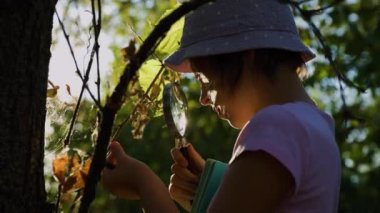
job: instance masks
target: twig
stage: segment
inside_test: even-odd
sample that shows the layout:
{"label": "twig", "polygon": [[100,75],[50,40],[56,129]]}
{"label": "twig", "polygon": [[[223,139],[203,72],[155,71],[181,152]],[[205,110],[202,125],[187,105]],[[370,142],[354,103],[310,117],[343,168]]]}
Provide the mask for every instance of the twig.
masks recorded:
{"label": "twig", "polygon": [[[128,22],[128,25],[133,33],[134,33],[137,38],[142,42],[144,42],[144,41],[140,35],[138,35],[138,34]],[[165,66],[162,60],[154,53],[152,55],[160,62],[162,66]]]}
{"label": "twig", "polygon": [[48,84],[53,88],[57,87],[49,80],[48,79]]}
{"label": "twig", "polygon": [[97,81],[95,82],[97,86],[97,91],[98,99],[97,99],[100,103],[100,78],[99,59],[99,44],[98,40],[101,28],[101,4],[100,0],[97,0],[98,16],[97,20],[96,18],[95,5],[94,0],[91,0],[92,14],[92,21],[94,28],[95,34],[94,32],[95,37],[94,41],[96,46],[98,46],[98,48],[96,50],[96,54],[97,72]]}
{"label": "twig", "polygon": [[157,41],[162,37],[179,18],[203,4],[212,1],[210,0],[192,0],[194,1],[185,2],[171,13],[160,21],[153,30],[134,56],[130,60],[125,68],[120,80],[112,94],[102,111],[103,114],[100,126],[100,130],[96,145],[92,163],[90,167],[89,173],[87,178],[81,205],[79,209],[79,213],[87,213],[90,205],[95,196],[96,186],[100,178],[100,174],[105,165],[105,159],[108,145],[112,131],[112,127],[114,122],[115,116],[124,101],[126,90],[130,81],[151,52],[154,51],[153,47],[156,46]]}
{"label": "twig", "polygon": [[327,9],[332,7],[343,1],[341,0],[334,0],[331,4],[326,6],[319,9],[311,10],[305,10],[300,7],[300,2],[288,0],[288,2],[292,5],[298,10],[302,17],[309,25],[322,47],[325,56],[329,62],[334,72],[338,78],[339,89],[342,102],[342,106],[345,120],[351,119],[362,120],[364,119],[359,118],[352,114],[348,108],[345,97],[344,93],[344,89],[342,83],[342,81],[347,85],[351,87],[356,88],[360,93],[364,93],[366,89],[361,87],[357,85],[353,82],[345,77],[338,69],[332,55],[330,47],[326,44],[325,40],[322,34],[316,25],[311,20],[312,16],[316,15]]}
{"label": "twig", "polygon": [[139,105],[148,95],[148,94],[156,81],[157,81],[158,77],[160,76],[164,69],[164,65],[162,65],[159,71],[156,75],[155,77],[152,81],[142,97],[140,98],[138,102],[135,106],[129,117],[122,122],[117,128],[115,131],[114,135],[111,137],[111,141],[112,141],[116,138],[118,138],[121,130],[124,125],[129,122],[132,117],[135,113]]}
{"label": "twig", "polygon": [[[76,70],[76,72],[82,81],[84,81],[84,80],[79,68],[75,55],[70,41],[69,36],[66,31],[63,23],[56,9],[55,8],[55,13],[59,23],[64,35],[65,39],[66,40],[70,50],[70,52],[72,56],[73,60],[75,64]],[[90,89],[89,90],[88,85],[86,85],[86,89],[88,92],[90,96],[98,108],[101,109],[101,105],[100,104],[92,93]]]}
{"label": "twig", "polygon": [[[98,41],[100,33],[101,28],[102,12],[101,1],[99,0],[97,0],[98,18],[96,22],[96,17],[94,5],[94,0],[91,1],[92,8],[93,20],[93,24],[95,32],[95,42],[97,45],[99,47],[99,43]],[[99,48],[96,51],[96,55],[97,75],[97,79],[95,83],[97,87],[97,99],[100,104],[101,100],[100,86],[101,82],[100,73],[99,52]],[[97,118],[98,122],[96,123],[99,123],[101,118],[101,113],[99,110],[97,113]]]}
{"label": "twig", "polygon": [[59,212],[59,208],[60,202],[62,191],[62,187],[63,187],[61,183],[58,185],[58,195],[55,207],[55,213],[58,213]]}
{"label": "twig", "polygon": [[[162,60],[154,53],[152,55],[160,62],[162,67],[161,68],[152,81],[144,94],[139,100],[137,104],[135,106],[130,115],[130,116],[119,124],[115,131],[115,132],[111,138],[111,142],[112,141],[116,138],[118,138],[121,130],[124,125],[130,121],[132,117],[135,113],[139,104],[142,103],[143,99],[147,96],[155,82],[156,82],[158,78],[161,74],[164,69],[164,65],[165,66]],[[144,41],[133,29],[132,26],[128,24],[131,30],[135,35],[141,42],[145,42]],[[155,48],[157,46],[156,44]]]}
{"label": "twig", "polygon": [[305,10],[300,7],[300,3],[293,1],[288,0],[288,2],[294,6],[300,13],[302,17],[309,25],[316,36],[322,47],[324,51],[324,54],[332,66],[334,71],[338,78],[348,85],[357,89],[359,92],[364,93],[366,89],[359,86],[354,83],[350,80],[345,77],[337,68],[332,56],[331,50],[328,45],[327,46],[324,38],[317,26],[311,21],[311,17],[318,14],[324,10],[328,8],[330,8],[342,2],[342,0],[336,0],[329,5],[325,6],[320,9],[312,10]]}
{"label": "twig", "polygon": [[81,190],[78,190],[71,206],[69,212],[72,213],[73,213],[77,205],[80,200],[81,194]]}
{"label": "twig", "polygon": [[[73,115],[70,125],[69,130],[65,139],[64,144],[66,146],[68,146],[70,142],[72,130],[76,121],[77,116],[85,88],[89,79],[89,75],[92,67],[93,59],[95,55],[99,48],[99,46],[96,40],[96,39],[93,46],[88,64],[86,70],[83,80],[82,86],[77,102]],[[100,32],[95,27],[94,29],[95,39],[96,37],[97,39]],[[94,0],[92,0],[93,3]]]}
{"label": "twig", "polygon": [[[328,9],[333,7],[338,4],[342,3],[345,0],[332,0],[334,1],[327,5],[317,9],[313,9],[307,10],[301,9],[305,16],[309,16],[310,17],[319,14]],[[290,4],[298,7],[306,2],[311,1],[309,0],[300,1],[288,0],[288,4],[289,2]]]}

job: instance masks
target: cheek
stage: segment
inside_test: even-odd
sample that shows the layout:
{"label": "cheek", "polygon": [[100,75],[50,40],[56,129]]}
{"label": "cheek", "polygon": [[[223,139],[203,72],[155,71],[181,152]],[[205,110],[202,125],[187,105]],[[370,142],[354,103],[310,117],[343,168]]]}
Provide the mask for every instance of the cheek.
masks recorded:
{"label": "cheek", "polygon": [[239,115],[241,108],[238,106],[240,106],[236,99],[237,98],[236,95],[230,94],[218,94],[216,99],[217,105],[223,106],[226,114],[231,121],[235,120]]}
{"label": "cheek", "polygon": [[226,106],[233,105],[233,104],[235,97],[232,93],[231,95],[227,90],[219,89],[221,90],[216,91],[214,97],[215,103],[217,104]]}

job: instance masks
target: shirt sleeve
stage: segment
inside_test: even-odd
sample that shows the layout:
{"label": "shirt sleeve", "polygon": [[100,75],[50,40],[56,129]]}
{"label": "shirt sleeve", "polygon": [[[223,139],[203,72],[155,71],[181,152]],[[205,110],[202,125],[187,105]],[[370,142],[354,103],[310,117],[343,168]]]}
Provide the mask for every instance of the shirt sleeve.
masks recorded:
{"label": "shirt sleeve", "polygon": [[280,162],[291,174],[295,182],[295,186],[294,193],[297,193],[301,181],[302,165],[306,159],[307,154],[305,144],[301,142],[307,140],[304,128],[302,126],[292,114],[279,106],[273,106],[266,109],[260,110],[242,130],[236,142],[230,163],[245,151],[263,151],[269,154]]}

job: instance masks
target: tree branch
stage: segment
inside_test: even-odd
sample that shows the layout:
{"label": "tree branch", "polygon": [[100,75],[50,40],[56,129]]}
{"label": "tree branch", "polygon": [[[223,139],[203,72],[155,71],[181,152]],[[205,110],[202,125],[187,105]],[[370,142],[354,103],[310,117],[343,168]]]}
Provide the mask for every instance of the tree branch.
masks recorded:
{"label": "tree branch", "polygon": [[[83,83],[84,79],[80,71],[75,55],[70,41],[69,36],[67,33],[63,23],[56,9],[55,12],[55,13],[61,28],[63,32],[65,38],[69,47],[71,55],[72,55],[73,60],[75,64],[76,70],[76,72],[82,81]],[[88,92],[90,96],[98,108],[101,109],[101,105],[100,104],[92,93],[90,89],[89,90],[87,83],[86,85],[86,89]]]}
{"label": "tree branch", "polygon": [[[98,53],[99,47],[98,41],[97,40],[100,32],[100,28],[96,25],[96,21],[93,22],[95,22],[94,30],[95,38],[94,44],[91,52],[90,59],[88,63],[84,77],[82,81],[82,86],[77,102],[72,119],[70,125],[69,130],[65,139],[64,144],[66,146],[68,146],[70,142],[72,130],[76,121],[77,116],[81,102],[83,96],[84,90],[87,86],[87,84],[92,66],[94,56]],[[95,15],[95,11],[94,7],[92,7],[93,15],[94,17]],[[93,6],[94,1],[95,0],[91,0],[92,4]],[[95,99],[95,103],[98,103],[98,100]],[[96,18],[93,18],[93,20],[96,20]],[[80,73],[79,71],[78,74]]]}
{"label": "tree branch", "polygon": [[96,20],[95,4],[94,0],[91,0],[92,14],[93,18],[92,19],[93,24],[95,33],[95,45],[97,45],[98,47],[96,50],[96,54],[97,70],[97,81],[95,82],[97,86],[97,99],[99,103],[101,98],[100,93],[100,76],[99,61],[99,44],[98,39],[100,34],[101,26],[101,1],[99,0],[97,0],[98,17]]}
{"label": "tree branch", "polygon": [[323,7],[319,9],[307,10],[302,9],[299,2],[288,0],[288,2],[292,5],[298,10],[302,17],[309,25],[315,35],[320,43],[324,52],[325,57],[327,58],[339,80],[343,81],[345,83],[350,86],[355,88],[362,93],[364,93],[366,89],[357,85],[350,80],[345,77],[339,70],[336,65],[334,59],[333,59],[330,47],[326,44],[325,40],[322,34],[316,25],[311,21],[311,17],[319,14],[323,11],[336,5],[342,2],[342,0],[335,0],[329,5]]}
{"label": "tree branch", "polygon": [[195,9],[206,2],[210,2],[212,0],[192,0],[194,1],[185,2],[171,13],[160,21],[153,30],[134,56],[130,60],[125,68],[117,86],[116,87],[111,96],[107,101],[106,105],[102,111],[103,114],[100,126],[100,130],[96,145],[92,163],[90,169],[86,182],[84,193],[79,211],[81,213],[88,212],[89,207],[95,196],[96,186],[100,178],[100,174],[105,165],[106,154],[111,134],[115,116],[124,101],[127,88],[130,81],[142,64],[154,50],[157,42],[159,40],[163,37],[174,23],[187,13]]}
{"label": "tree branch", "polygon": [[312,16],[320,14],[321,12],[338,4],[344,1],[340,0],[335,0],[330,4],[319,9],[307,10],[302,9],[300,5],[304,2],[300,2],[289,0],[286,1],[293,6],[299,12],[302,17],[309,25],[314,34],[317,38],[322,47],[325,56],[329,62],[332,68],[338,79],[339,89],[343,107],[343,113],[346,120],[350,119],[363,120],[363,119],[356,117],[349,109],[347,105],[343,87],[342,81],[347,85],[351,87],[356,88],[360,93],[364,93],[367,89],[357,85],[355,83],[345,77],[347,76],[340,72],[333,58],[332,53],[330,47],[326,43],[324,38],[322,34],[316,25],[311,20]]}

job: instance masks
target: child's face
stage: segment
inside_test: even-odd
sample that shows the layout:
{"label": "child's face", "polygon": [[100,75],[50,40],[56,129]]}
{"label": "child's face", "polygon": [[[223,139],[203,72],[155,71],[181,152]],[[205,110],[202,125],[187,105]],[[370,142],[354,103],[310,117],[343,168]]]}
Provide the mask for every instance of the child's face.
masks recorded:
{"label": "child's face", "polygon": [[229,89],[220,87],[216,80],[212,79],[212,77],[207,77],[204,73],[200,72],[194,72],[195,78],[200,82],[201,86],[200,103],[205,106],[210,106],[216,112],[220,119],[228,121],[232,127],[240,128],[240,125],[236,125],[235,116],[233,116],[237,113],[234,106],[234,96],[228,93]]}

